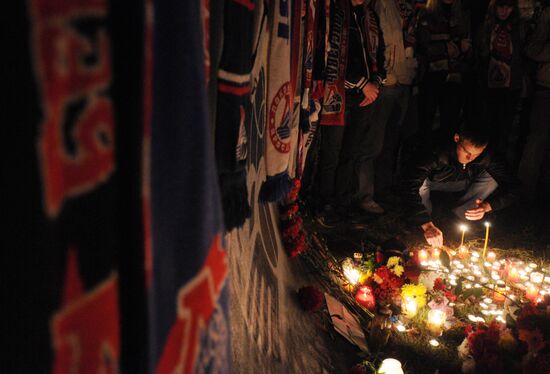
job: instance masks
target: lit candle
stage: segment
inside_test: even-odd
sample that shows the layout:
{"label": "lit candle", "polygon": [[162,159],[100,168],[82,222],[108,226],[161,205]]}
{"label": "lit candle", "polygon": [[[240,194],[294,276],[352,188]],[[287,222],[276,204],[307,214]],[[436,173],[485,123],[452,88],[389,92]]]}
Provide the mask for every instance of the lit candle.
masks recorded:
{"label": "lit candle", "polygon": [[359,304],[372,311],[375,307],[375,298],[372,292],[372,289],[368,286],[363,286],[361,287],[360,287],[355,297],[356,300]]}
{"label": "lit candle", "polygon": [[403,312],[407,318],[411,318],[415,317],[418,311],[418,306],[417,302],[415,298],[410,298],[410,297],[405,299],[403,304],[404,308]]}
{"label": "lit candle", "polygon": [[432,255],[432,259],[436,260],[439,259],[440,253],[440,249],[435,247],[432,250],[431,257]]}
{"label": "lit candle", "polygon": [[486,258],[488,262],[494,262],[496,259],[496,253],[492,251],[491,251],[487,253],[487,257]]}
{"label": "lit candle", "polygon": [[532,302],[535,303],[539,295],[539,290],[537,286],[533,284],[529,284],[527,287],[526,292],[526,298]]}
{"label": "lit candle", "polygon": [[418,258],[421,263],[426,262],[428,259],[428,254],[426,250],[419,250],[418,253]]}
{"label": "lit candle", "polygon": [[467,226],[463,224],[459,226],[461,227],[460,228],[462,232],[461,236],[461,240],[460,247],[462,247],[464,243],[465,231],[467,230]]}
{"label": "lit candle", "polygon": [[442,334],[443,326],[446,320],[446,313],[440,310],[434,310],[429,311],[428,315],[427,328],[433,335],[438,336]]}
{"label": "lit candle", "polygon": [[506,298],[505,293],[506,295],[506,286],[504,282],[502,281],[498,281],[495,287],[495,291],[493,295],[493,300],[496,302],[504,302]]}
{"label": "lit candle", "polygon": [[354,285],[357,284],[360,278],[361,274],[359,270],[350,265],[344,265],[343,267],[343,271],[345,276],[350,284],[350,285]]}
{"label": "lit candle", "polygon": [[392,358],[388,358],[383,360],[380,367],[377,372],[377,373],[384,374],[403,374],[404,372],[401,363],[397,360]]}
{"label": "lit candle", "polygon": [[485,258],[487,248],[488,244],[489,234],[490,223],[489,222],[485,222],[486,231],[485,238],[484,246],[483,251],[483,258]]}
{"label": "lit candle", "polygon": [[518,282],[520,278],[520,275],[518,270],[515,266],[511,265],[508,272],[508,279],[512,282]]}
{"label": "lit candle", "polygon": [[461,245],[458,251],[458,256],[463,259],[467,258],[469,254],[469,251],[467,247],[463,245]]}
{"label": "lit candle", "polygon": [[530,275],[530,281],[533,283],[538,284],[542,284],[543,282],[544,276],[542,273],[538,272],[532,272]]}

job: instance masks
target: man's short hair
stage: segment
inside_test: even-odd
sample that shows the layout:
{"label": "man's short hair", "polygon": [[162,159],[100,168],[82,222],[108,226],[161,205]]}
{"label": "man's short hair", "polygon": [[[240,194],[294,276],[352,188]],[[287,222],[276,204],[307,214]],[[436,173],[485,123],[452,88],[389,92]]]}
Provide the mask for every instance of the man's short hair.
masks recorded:
{"label": "man's short hair", "polygon": [[475,121],[471,120],[466,122],[462,124],[458,133],[461,139],[470,141],[474,146],[478,147],[482,147],[486,146],[489,142],[489,134],[487,126],[479,121]]}

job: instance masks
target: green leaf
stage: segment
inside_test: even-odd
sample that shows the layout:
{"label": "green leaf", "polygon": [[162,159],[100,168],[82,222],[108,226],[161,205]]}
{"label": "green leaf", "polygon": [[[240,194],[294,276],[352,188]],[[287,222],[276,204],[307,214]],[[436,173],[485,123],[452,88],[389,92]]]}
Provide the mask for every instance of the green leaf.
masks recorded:
{"label": "green leaf", "polygon": [[443,250],[440,252],[439,258],[442,264],[450,270],[450,258],[447,252]]}

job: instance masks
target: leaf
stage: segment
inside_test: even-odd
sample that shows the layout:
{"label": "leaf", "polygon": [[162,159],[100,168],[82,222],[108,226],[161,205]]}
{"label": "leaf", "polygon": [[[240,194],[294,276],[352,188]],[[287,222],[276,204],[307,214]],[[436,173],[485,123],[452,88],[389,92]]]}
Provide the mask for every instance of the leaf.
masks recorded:
{"label": "leaf", "polygon": [[443,251],[440,251],[439,259],[444,266],[450,270],[450,258],[448,254],[445,250],[441,250]]}

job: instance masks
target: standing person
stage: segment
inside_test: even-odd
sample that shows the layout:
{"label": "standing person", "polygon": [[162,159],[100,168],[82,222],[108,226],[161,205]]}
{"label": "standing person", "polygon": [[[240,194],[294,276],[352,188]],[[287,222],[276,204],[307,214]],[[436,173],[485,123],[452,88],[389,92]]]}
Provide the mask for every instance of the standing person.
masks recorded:
{"label": "standing person", "polygon": [[404,134],[412,134],[412,129],[404,129],[402,125],[407,112],[411,93],[411,86],[416,75],[417,62],[414,56],[415,38],[415,12],[413,0],[392,0],[386,1],[378,0],[375,5],[375,10],[379,18],[385,45],[385,62],[386,78],[381,86],[378,100],[374,105],[374,121],[379,121],[381,127],[386,129],[382,134],[384,140],[378,142],[374,153],[381,152],[375,162],[375,179],[376,193],[382,195],[390,191],[394,184],[397,159],[397,150]]}
{"label": "standing person", "polygon": [[460,0],[428,0],[426,7],[420,16],[417,31],[417,57],[419,61],[422,76],[420,86],[420,131],[428,133],[433,129],[435,115],[438,108],[440,115],[440,128],[445,135],[451,135],[457,130],[464,101],[463,74],[468,71],[472,53],[471,42],[469,35],[469,23],[468,18],[462,8]]}
{"label": "standing person", "polygon": [[486,20],[480,34],[479,57],[480,69],[480,80],[482,89],[485,95],[485,110],[490,131],[491,141],[493,147],[505,156],[508,149],[513,150],[508,144],[512,127],[518,108],[522,88],[524,71],[523,62],[523,52],[525,36],[525,29],[520,21],[519,10],[517,0],[495,0],[489,7]]}
{"label": "standing person", "polygon": [[342,219],[338,208],[347,207],[350,203],[352,194],[358,183],[354,167],[354,161],[359,145],[358,139],[364,139],[372,129],[370,118],[371,114],[371,104],[377,100],[380,86],[384,77],[384,47],[378,18],[366,0],[332,0],[330,9],[326,9],[330,23],[329,41],[325,79],[325,91],[320,122],[321,128],[321,147],[317,181],[319,197],[322,208],[317,217],[317,222],[326,227],[332,227]]}
{"label": "standing person", "polygon": [[538,63],[536,78],[536,89],[532,108],[530,130],[518,172],[528,195],[532,196],[538,187],[541,197],[545,195],[550,187],[550,6],[546,5],[538,19],[536,27],[526,46],[526,56]]}

